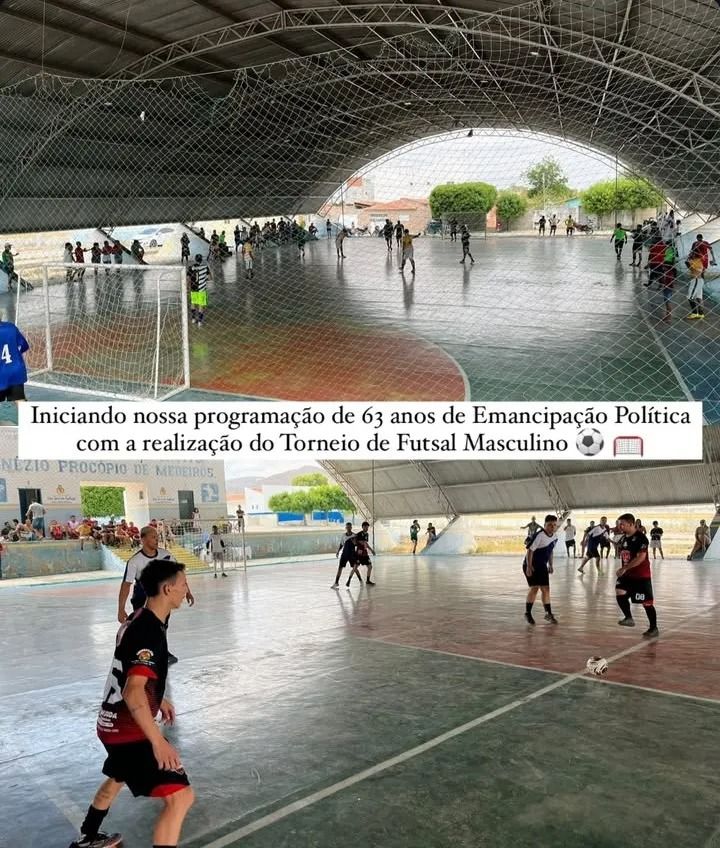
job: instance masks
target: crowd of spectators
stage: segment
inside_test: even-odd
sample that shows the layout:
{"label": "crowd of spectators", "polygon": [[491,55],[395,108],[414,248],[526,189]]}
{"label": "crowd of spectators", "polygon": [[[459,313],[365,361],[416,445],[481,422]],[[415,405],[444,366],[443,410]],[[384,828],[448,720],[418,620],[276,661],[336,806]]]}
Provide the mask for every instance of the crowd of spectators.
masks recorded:
{"label": "crowd of spectators", "polygon": [[[131,521],[127,521],[123,518],[118,520],[113,516],[104,522],[91,517],[78,518],[72,514],[66,523],[51,519],[48,526],[44,527],[44,521],[34,521],[30,518],[23,522],[17,519],[6,521],[0,531],[0,542],[28,542],[46,539],[58,541],[79,540],[81,550],[87,545],[92,545],[96,550],[102,545],[109,547],[127,547],[134,548],[140,546],[140,529]],[[173,543],[178,535],[182,535],[188,529],[182,522],[153,519],[148,523],[157,529],[161,545],[164,547]]]}

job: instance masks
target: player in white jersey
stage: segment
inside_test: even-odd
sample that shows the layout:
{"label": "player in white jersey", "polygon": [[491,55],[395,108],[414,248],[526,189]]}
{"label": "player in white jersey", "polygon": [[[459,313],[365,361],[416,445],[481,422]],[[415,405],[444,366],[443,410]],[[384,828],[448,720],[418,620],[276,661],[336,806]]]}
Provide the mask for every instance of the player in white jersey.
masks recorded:
{"label": "player in white jersey", "polygon": [[[139,581],[143,568],[150,562],[157,559],[175,561],[171,553],[164,549],[158,547],[158,533],[155,527],[149,525],[141,529],[141,548],[127,562],[118,597],[118,620],[122,625],[128,618],[126,610],[127,602],[132,586],[133,590],[131,604],[134,610],[144,606],[146,599],[146,595]],[[186,595],[186,600],[189,606],[193,605],[195,600],[189,586]],[[177,662],[177,657],[169,653],[169,660],[171,664]]]}
{"label": "player in white jersey", "polygon": [[224,570],[224,554],[225,544],[222,535],[219,531],[217,526],[213,525],[211,534],[206,544],[206,548],[212,555],[214,566],[214,578],[217,579],[218,575],[218,565],[220,568],[222,577],[228,577]]}

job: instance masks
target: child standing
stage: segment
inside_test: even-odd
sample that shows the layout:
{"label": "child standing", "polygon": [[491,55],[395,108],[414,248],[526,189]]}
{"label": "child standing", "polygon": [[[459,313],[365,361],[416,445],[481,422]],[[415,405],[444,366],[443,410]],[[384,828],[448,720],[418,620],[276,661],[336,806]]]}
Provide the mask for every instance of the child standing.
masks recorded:
{"label": "child standing", "polygon": [[224,553],[225,545],[221,534],[219,533],[217,525],[213,525],[211,534],[206,544],[207,550],[212,553],[214,568],[214,579],[218,578],[218,564],[220,565],[221,577],[228,577],[224,570]]}

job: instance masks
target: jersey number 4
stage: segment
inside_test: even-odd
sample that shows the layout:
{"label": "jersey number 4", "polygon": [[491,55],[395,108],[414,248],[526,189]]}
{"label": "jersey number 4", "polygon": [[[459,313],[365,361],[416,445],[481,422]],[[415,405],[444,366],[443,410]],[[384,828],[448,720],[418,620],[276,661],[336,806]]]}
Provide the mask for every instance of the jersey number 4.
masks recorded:
{"label": "jersey number 4", "polygon": [[13,360],[10,351],[9,344],[4,344],[0,353],[0,359],[6,364],[12,364]]}

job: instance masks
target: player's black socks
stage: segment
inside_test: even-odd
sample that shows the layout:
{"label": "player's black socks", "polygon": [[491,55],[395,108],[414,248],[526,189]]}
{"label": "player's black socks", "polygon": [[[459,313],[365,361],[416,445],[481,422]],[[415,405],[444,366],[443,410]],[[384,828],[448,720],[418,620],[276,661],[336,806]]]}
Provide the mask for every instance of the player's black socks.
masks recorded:
{"label": "player's black socks", "polygon": [[87,814],[79,831],[84,835],[93,838],[97,836],[103,821],[109,810],[104,810],[98,809],[91,805],[88,809]]}
{"label": "player's black socks", "polygon": [[543,604],[545,611],[548,615],[552,615],[551,605],[552,604],[548,603],[547,604]]}
{"label": "player's black socks", "polygon": [[529,602],[526,602],[526,613],[527,615],[531,615],[532,611],[533,603]]}
{"label": "player's black socks", "polygon": [[627,594],[623,595],[617,595],[616,598],[618,605],[623,613],[625,618],[632,618],[631,607],[630,600]]}
{"label": "player's black socks", "polygon": [[645,606],[645,611],[648,618],[650,628],[652,629],[656,628],[657,624],[657,616],[655,607],[653,605],[649,606]]}

